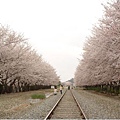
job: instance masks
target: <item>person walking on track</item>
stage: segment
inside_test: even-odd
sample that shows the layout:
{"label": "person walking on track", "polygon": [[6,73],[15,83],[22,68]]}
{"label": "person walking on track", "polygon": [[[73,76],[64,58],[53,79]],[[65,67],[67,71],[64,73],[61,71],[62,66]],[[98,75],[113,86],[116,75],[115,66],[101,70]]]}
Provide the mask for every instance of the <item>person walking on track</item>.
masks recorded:
{"label": "person walking on track", "polygon": [[62,91],[63,87],[64,86],[60,85],[60,92],[62,95]]}

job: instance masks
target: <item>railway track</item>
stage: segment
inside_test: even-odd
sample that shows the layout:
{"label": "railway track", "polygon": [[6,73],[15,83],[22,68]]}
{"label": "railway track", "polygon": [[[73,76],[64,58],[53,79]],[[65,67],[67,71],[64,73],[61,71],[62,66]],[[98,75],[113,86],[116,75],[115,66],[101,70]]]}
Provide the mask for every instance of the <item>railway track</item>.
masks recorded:
{"label": "railway track", "polygon": [[66,90],[65,92],[57,102],[45,118],[44,120],[51,119],[87,119],[85,115],[78,102],[77,101],[77,100],[74,95],[72,91],[73,90]]}

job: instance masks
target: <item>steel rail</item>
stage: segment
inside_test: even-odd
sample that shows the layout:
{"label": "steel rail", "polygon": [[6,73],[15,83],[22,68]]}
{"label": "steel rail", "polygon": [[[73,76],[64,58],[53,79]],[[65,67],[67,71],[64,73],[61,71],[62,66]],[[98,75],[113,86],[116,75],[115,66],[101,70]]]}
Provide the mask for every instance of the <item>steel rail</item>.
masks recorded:
{"label": "steel rail", "polygon": [[59,103],[61,101],[67,90],[65,90],[65,92],[63,94],[53,107],[44,119],[45,120],[50,119],[55,109]]}
{"label": "steel rail", "polygon": [[87,119],[87,118],[84,112],[76,98],[71,89],[71,92],[75,101],[76,101],[78,107],[81,112],[82,119],[88,120]]}

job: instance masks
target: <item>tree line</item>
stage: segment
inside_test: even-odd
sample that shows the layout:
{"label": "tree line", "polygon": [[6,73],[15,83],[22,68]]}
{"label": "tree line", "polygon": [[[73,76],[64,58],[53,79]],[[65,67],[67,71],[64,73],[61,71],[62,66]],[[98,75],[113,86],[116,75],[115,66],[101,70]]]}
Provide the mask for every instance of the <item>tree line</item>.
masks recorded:
{"label": "tree line", "polygon": [[15,92],[22,92],[32,90],[34,90],[47,87],[48,86],[57,84],[59,81],[59,77],[56,73],[55,69],[48,63],[44,61],[41,55],[40,55],[34,50],[32,48],[22,34],[19,34],[12,30],[8,27],[5,27],[1,25],[0,30],[0,94]]}
{"label": "tree line", "polygon": [[93,27],[92,31],[92,35],[88,37],[84,47],[83,59],[79,62],[79,64],[76,69],[75,76],[75,82],[77,86],[83,86],[87,88],[88,89],[95,89],[106,92],[111,93],[120,94],[120,1],[118,0],[114,0],[113,2],[109,3],[106,4],[108,5],[104,5],[104,16],[100,19],[98,24]]}

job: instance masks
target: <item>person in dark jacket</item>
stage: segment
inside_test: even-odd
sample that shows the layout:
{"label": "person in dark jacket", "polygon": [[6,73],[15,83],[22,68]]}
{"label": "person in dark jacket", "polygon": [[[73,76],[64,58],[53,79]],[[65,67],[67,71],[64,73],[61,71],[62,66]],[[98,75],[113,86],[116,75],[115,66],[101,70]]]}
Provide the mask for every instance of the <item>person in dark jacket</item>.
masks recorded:
{"label": "person in dark jacket", "polygon": [[70,86],[68,86],[68,90],[70,90]]}

